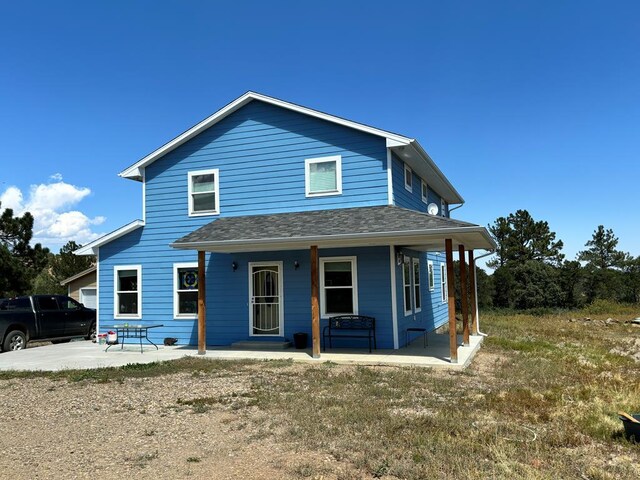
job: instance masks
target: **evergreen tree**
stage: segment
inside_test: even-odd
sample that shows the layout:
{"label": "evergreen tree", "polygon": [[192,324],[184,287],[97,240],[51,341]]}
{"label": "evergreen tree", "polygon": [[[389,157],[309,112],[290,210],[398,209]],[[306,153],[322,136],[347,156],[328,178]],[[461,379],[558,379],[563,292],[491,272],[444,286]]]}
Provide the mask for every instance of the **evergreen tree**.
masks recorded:
{"label": "evergreen tree", "polygon": [[605,229],[603,225],[599,225],[593,234],[592,239],[586,242],[585,246],[589,248],[578,253],[578,260],[587,262],[587,265],[598,269],[619,268],[623,266],[627,256],[624,252],[617,250],[618,239],[614,234],[612,229]]}
{"label": "evergreen tree", "polygon": [[60,250],[59,254],[54,256],[51,260],[50,263],[52,275],[56,278],[57,281],[61,281],[90,268],[95,262],[95,256],[82,256],[76,255],[72,252],[82,247],[74,241],[68,241]]}
{"label": "evergreen tree", "polygon": [[546,221],[535,221],[527,210],[519,210],[504,217],[500,217],[488,228],[497,244],[497,257],[486,264],[496,270],[493,275],[494,293],[493,304],[498,307],[509,308],[535,308],[556,306],[562,302],[562,294],[558,285],[557,268],[565,257],[561,252],[563,245],[562,240],[556,240],[556,233],[551,231]]}
{"label": "evergreen tree", "polygon": [[32,288],[33,293],[54,294],[66,294],[67,288],[59,284],[64,280],[79,273],[91,267],[95,262],[95,256],[79,256],[72,253],[82,246],[73,241],[70,241],[61,248],[59,255],[49,254],[47,268],[43,269],[40,274],[35,277]]}
{"label": "evergreen tree", "polygon": [[560,265],[564,257],[561,251],[563,247],[563,242],[556,239],[556,233],[551,231],[546,221],[535,221],[527,210],[518,210],[507,217],[500,217],[488,228],[498,246],[497,251],[497,258],[486,264],[492,268],[508,265],[512,263],[521,264],[531,260],[538,261],[552,265]]}
{"label": "evergreen tree", "polygon": [[49,251],[47,248],[43,248],[39,243],[32,247],[30,245],[33,233],[33,217],[28,211],[21,217],[15,217],[12,209],[5,209],[0,216],[0,296],[9,296],[25,294],[29,292],[33,280],[47,264]]}

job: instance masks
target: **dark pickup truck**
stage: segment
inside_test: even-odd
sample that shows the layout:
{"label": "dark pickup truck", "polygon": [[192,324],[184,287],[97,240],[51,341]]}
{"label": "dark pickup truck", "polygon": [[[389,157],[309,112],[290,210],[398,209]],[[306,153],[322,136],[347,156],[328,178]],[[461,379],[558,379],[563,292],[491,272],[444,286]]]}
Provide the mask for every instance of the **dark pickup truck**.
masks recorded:
{"label": "dark pickup truck", "polygon": [[96,321],[96,312],[69,297],[60,295],[33,295],[1,300],[0,305],[0,345],[4,351],[19,350],[24,349],[29,341],[45,340],[57,343],[65,342],[75,337],[83,337],[89,340],[95,339]]}

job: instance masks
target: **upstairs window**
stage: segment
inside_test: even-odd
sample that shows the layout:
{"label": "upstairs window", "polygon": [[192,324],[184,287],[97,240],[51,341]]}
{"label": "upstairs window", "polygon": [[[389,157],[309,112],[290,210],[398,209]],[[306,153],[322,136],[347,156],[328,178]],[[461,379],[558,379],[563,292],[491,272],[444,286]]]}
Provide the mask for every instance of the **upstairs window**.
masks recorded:
{"label": "upstairs window", "polygon": [[422,200],[426,205],[428,202],[428,188],[426,182],[423,180],[421,180],[421,196]]}
{"label": "upstairs window", "polygon": [[174,265],[174,318],[187,318],[192,319],[197,318],[198,306],[198,268],[197,263],[179,263]]}
{"label": "upstairs window", "polygon": [[410,167],[406,164],[404,164],[404,181],[405,189],[409,191],[410,192],[412,192],[412,187],[413,173]]}
{"label": "upstairs window", "polygon": [[441,216],[445,217],[447,216],[446,211],[446,203],[444,199],[441,199]]}
{"label": "upstairs window", "polygon": [[189,216],[214,215],[219,213],[219,173],[218,169],[207,170],[191,172],[188,172]]}
{"label": "upstairs window", "polygon": [[135,265],[133,266],[118,266],[114,268],[114,318],[141,318],[141,265]]}
{"label": "upstairs window", "polygon": [[314,158],[305,160],[305,188],[307,197],[315,196],[336,195],[342,194],[341,156],[329,156],[331,157]]}

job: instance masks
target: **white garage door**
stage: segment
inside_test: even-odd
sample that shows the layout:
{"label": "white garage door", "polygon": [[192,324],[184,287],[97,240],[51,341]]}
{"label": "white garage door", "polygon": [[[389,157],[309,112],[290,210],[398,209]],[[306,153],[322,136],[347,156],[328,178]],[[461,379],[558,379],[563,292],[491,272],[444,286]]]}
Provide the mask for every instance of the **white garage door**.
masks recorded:
{"label": "white garage door", "polygon": [[80,301],[85,307],[89,308],[96,309],[96,288],[86,288],[80,290]]}

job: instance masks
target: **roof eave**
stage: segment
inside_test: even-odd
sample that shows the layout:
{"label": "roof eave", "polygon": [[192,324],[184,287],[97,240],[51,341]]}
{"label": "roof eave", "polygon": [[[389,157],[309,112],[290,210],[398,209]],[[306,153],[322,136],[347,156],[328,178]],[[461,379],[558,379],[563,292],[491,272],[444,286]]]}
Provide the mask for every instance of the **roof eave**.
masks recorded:
{"label": "roof eave", "polygon": [[382,232],[372,232],[351,234],[277,238],[228,240],[220,241],[174,242],[169,246],[178,249],[217,251],[221,252],[258,251],[270,246],[279,249],[299,249],[306,248],[310,245],[327,246],[388,245],[401,245],[418,244],[422,241],[433,240],[438,241],[462,235],[479,234],[484,242],[478,249],[492,250],[496,248],[495,242],[484,227],[475,226],[473,227],[465,227]]}
{"label": "roof eave", "polygon": [[136,220],[95,240],[84,246],[74,251],[73,254],[78,255],[97,255],[99,247],[108,243],[141,227],[145,225],[144,220]]}
{"label": "roof eave", "polygon": [[60,282],[60,285],[63,286],[87,275],[97,270],[97,266],[94,265],[88,269],[85,270],[65,279]]}
{"label": "roof eave", "polygon": [[150,164],[205,130],[253,100],[258,100],[317,118],[335,123],[371,134],[383,137],[390,141],[400,144],[407,144],[415,140],[407,137],[322,112],[261,94],[249,91],[220,109],[194,126],[184,132],[118,174],[120,177],[132,179],[141,181],[142,175],[141,170]]}

